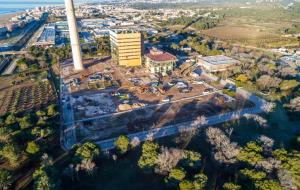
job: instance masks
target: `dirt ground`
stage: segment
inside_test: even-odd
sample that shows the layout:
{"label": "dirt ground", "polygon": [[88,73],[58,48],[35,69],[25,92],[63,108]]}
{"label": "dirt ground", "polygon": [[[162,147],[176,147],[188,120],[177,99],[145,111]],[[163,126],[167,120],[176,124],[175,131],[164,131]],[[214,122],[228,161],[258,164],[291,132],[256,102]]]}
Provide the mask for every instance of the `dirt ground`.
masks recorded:
{"label": "dirt ground", "polygon": [[270,37],[275,37],[275,35],[271,33],[263,31],[260,30],[260,29],[253,27],[247,27],[221,26],[222,27],[218,27],[207,30],[202,31],[202,33],[208,36],[215,37],[222,40],[242,39],[254,39]]}
{"label": "dirt ground", "polygon": [[[120,134],[127,134],[155,127],[156,128],[177,123],[188,121],[201,115],[210,116],[246,107],[251,105],[246,100],[241,97],[236,97],[230,101],[222,94],[217,91],[224,87],[216,84],[211,87],[209,79],[203,76],[196,79],[192,76],[181,76],[180,72],[176,70],[169,76],[164,76],[154,75],[150,73],[143,67],[127,68],[114,65],[108,58],[104,60],[85,60],[86,69],[82,72],[78,73],[72,71],[72,65],[67,66],[62,69],[63,75],[65,82],[76,78],[80,78],[80,83],[77,88],[71,94],[71,103],[77,125],[78,126],[76,134],[78,139],[92,138],[103,139],[116,136]],[[90,77],[95,75],[95,73],[109,73],[113,81],[119,85],[107,88],[95,89],[91,90],[86,88]],[[79,120],[93,118],[95,119],[81,121]],[[187,90],[187,92],[182,90],[182,88]],[[182,85],[186,87],[179,87]]]}

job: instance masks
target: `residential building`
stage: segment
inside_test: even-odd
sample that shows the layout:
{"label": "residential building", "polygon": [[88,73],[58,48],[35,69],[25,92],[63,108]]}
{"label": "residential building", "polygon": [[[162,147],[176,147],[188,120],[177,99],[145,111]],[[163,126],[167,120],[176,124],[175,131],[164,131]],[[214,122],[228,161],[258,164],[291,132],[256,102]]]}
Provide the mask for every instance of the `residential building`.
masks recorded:
{"label": "residential building", "polygon": [[150,72],[154,74],[161,73],[159,74],[165,75],[170,71],[171,71],[175,68],[177,60],[176,56],[173,55],[167,52],[165,52],[156,48],[152,48],[149,53],[148,52],[145,56],[145,65]]}
{"label": "residential building", "polygon": [[122,66],[128,67],[139,66],[142,64],[142,38],[141,33],[134,30],[126,29],[111,29],[110,32],[111,51],[112,57],[112,61],[116,64]]}
{"label": "residential building", "polygon": [[214,73],[215,72],[221,72],[229,70],[235,67],[232,67],[240,63],[241,62],[237,60],[223,55],[217,55],[215,56],[199,57],[198,60],[198,65],[202,67],[205,71]]}

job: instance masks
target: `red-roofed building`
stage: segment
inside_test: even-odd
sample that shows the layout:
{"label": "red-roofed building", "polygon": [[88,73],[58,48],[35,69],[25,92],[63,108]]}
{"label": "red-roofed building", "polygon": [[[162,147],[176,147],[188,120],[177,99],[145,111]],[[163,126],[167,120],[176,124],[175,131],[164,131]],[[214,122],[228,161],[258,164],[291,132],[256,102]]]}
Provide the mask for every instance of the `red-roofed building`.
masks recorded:
{"label": "red-roofed building", "polygon": [[164,75],[168,74],[166,73],[173,70],[176,65],[177,60],[176,56],[173,55],[167,52],[162,51],[155,48],[152,48],[149,53],[148,52],[145,56],[145,64],[147,68],[151,73],[155,74],[159,73],[163,75]]}

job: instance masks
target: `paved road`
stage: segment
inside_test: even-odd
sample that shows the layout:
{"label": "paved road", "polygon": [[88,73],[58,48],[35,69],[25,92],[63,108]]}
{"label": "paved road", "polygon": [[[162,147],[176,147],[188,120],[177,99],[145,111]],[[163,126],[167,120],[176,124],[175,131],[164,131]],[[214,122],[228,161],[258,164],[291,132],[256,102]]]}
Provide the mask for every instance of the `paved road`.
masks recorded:
{"label": "paved road", "polygon": [[61,127],[61,142],[63,149],[67,150],[72,148],[73,145],[77,143],[76,136],[76,129],[74,126],[75,124],[74,119],[74,115],[72,107],[70,103],[71,98],[69,97],[71,96],[65,84],[64,86],[61,81],[60,83],[60,102],[62,106],[61,107],[62,118],[60,119],[63,121],[65,121],[69,124],[67,125],[62,124]]}
{"label": "paved road", "polygon": [[10,64],[4,71],[2,74],[4,75],[8,75],[13,73],[16,68],[17,64],[17,59],[14,59]]}

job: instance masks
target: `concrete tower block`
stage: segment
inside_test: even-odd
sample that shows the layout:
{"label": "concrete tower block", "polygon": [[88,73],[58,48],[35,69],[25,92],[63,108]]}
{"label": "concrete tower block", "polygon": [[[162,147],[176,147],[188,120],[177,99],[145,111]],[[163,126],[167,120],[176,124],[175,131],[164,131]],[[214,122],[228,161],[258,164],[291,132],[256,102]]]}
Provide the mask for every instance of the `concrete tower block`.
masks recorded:
{"label": "concrete tower block", "polygon": [[75,70],[79,71],[84,69],[82,61],[81,49],[79,39],[78,31],[76,22],[75,11],[74,7],[73,0],[65,0],[66,12],[68,22],[70,37],[70,39],[72,51],[74,66]]}

